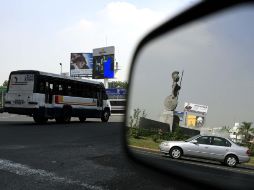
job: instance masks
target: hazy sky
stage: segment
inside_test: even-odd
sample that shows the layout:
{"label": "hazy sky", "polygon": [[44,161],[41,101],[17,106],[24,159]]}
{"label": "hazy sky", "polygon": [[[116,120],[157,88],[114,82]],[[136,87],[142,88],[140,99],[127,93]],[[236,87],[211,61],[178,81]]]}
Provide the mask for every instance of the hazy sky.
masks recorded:
{"label": "hazy sky", "polygon": [[141,37],[151,29],[181,10],[198,1],[196,0],[170,0],[151,1],[140,0],[140,1],[131,0],[125,1],[95,0],[90,1],[80,0],[21,0],[0,0],[0,21],[1,25],[0,36],[0,62],[1,66],[0,75],[0,84],[7,79],[10,72],[14,70],[31,69],[55,73],[60,73],[60,69],[59,62],[63,63],[63,72],[69,72],[70,52],[92,52],[92,49],[102,47],[114,45],[116,49],[116,59],[122,67],[122,71],[116,76],[121,80],[126,80],[130,58],[134,48]]}
{"label": "hazy sky", "polygon": [[184,102],[194,103],[208,106],[207,121],[206,126],[210,127],[233,126],[235,122],[254,122],[254,116],[253,112],[254,104],[253,98],[254,96],[254,40],[253,36],[254,32],[254,25],[252,19],[254,16],[254,7],[246,7],[226,12],[217,16],[193,23],[180,29],[173,33],[167,34],[152,42],[144,49],[138,57],[133,78],[133,87],[129,93],[131,98],[130,107],[135,108],[145,109],[148,115],[147,117],[158,121],[164,108],[163,104],[165,97],[171,94],[171,88],[172,82],[171,73],[176,70],[180,71],[184,70],[184,73],[177,111],[183,111]]}

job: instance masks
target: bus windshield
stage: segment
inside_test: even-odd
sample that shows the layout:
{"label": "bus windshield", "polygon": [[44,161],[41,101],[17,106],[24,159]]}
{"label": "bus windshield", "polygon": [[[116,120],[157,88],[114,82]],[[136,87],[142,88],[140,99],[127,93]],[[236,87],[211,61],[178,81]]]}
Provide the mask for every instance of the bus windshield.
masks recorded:
{"label": "bus windshield", "polygon": [[9,89],[8,87],[8,92],[17,91],[29,91],[29,92],[33,91],[34,83],[34,74],[13,74],[10,76]]}

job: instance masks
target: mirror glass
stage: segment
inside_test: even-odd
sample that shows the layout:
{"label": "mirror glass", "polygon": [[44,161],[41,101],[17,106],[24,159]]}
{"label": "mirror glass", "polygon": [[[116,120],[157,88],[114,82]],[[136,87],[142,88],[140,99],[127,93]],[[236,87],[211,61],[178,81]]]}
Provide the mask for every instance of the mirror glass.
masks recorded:
{"label": "mirror glass", "polygon": [[[225,180],[229,178],[233,178],[233,174],[237,176],[244,175],[249,176],[244,180],[253,179],[254,171],[254,144],[254,119],[253,115],[254,101],[254,55],[254,24],[252,20],[254,16],[254,6],[244,6],[236,8],[235,7],[183,26],[178,29],[163,35],[149,42],[139,53],[135,63],[131,78],[131,85],[129,91],[127,119],[127,140],[129,149],[134,156],[150,165],[154,165],[164,169],[182,171],[187,175],[200,175],[199,170],[204,175],[215,175],[225,171],[226,178],[215,180]],[[241,179],[236,182],[241,184]],[[195,172],[192,167],[196,167]]]}

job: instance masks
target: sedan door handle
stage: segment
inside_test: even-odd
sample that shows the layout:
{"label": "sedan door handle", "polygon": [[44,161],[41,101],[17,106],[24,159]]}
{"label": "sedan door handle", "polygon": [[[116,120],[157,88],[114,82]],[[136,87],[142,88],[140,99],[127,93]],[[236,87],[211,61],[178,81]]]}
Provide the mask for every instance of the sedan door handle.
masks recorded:
{"label": "sedan door handle", "polygon": [[209,147],[204,147],[207,148]]}

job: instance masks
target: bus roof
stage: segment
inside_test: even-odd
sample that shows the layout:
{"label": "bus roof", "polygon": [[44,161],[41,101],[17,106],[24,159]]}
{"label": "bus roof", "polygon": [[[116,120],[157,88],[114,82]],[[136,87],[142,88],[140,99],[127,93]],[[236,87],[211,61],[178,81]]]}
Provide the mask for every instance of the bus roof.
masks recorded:
{"label": "bus roof", "polygon": [[34,74],[46,76],[49,76],[62,79],[66,79],[75,81],[84,82],[85,82],[98,85],[102,85],[104,86],[102,82],[95,81],[87,79],[77,79],[72,77],[60,75],[52,73],[50,73],[34,70],[16,70],[18,71],[13,71],[9,74],[11,75],[12,74]]}

